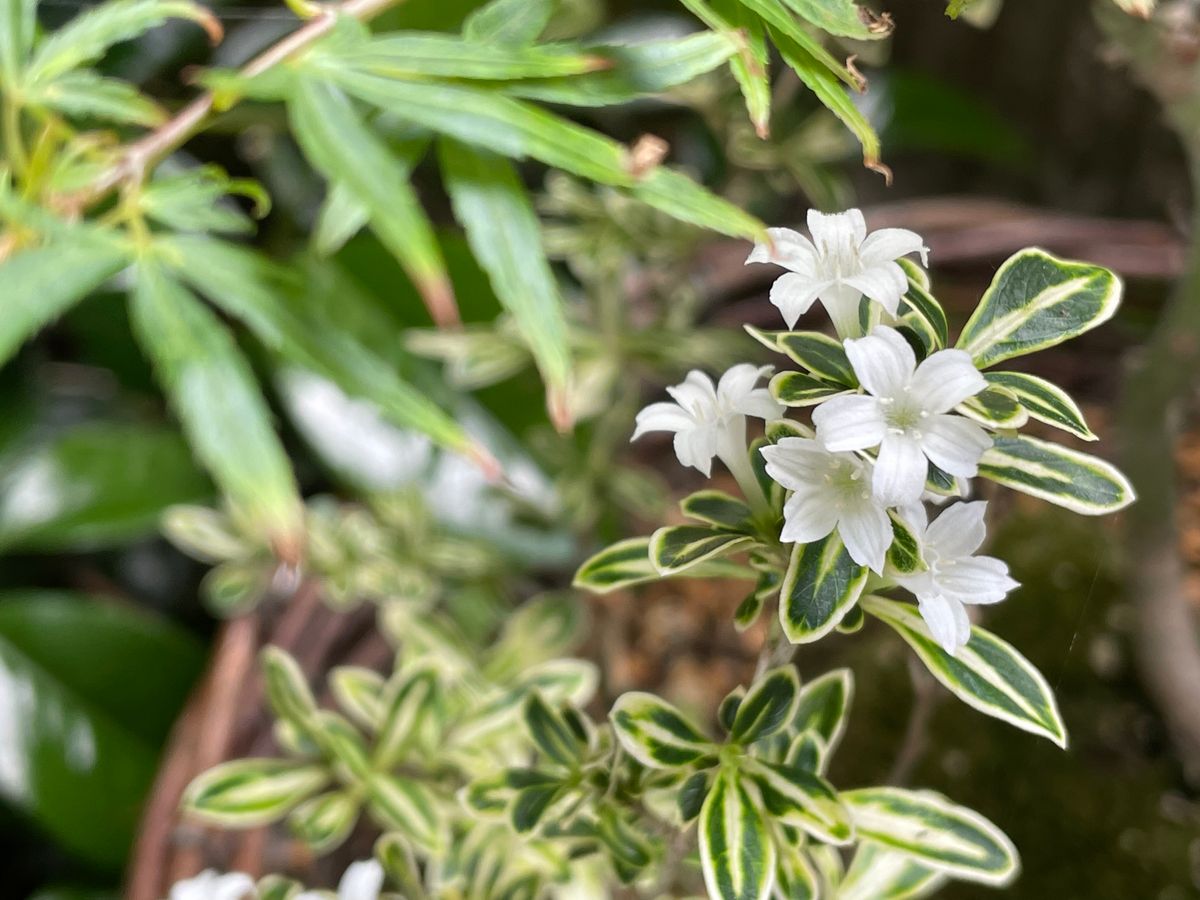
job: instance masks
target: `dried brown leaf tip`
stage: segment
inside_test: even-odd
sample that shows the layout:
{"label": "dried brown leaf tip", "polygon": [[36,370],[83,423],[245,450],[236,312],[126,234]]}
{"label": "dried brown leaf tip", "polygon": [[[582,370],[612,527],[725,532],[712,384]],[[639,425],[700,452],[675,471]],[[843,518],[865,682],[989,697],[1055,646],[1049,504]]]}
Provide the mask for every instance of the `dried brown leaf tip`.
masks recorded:
{"label": "dried brown leaf tip", "polygon": [[640,179],[662,163],[669,150],[669,143],[656,135],[646,134],[638,138],[632,148],[627,152],[626,170],[636,179]]}
{"label": "dried brown leaf tip", "polygon": [[845,64],[846,68],[856,83],[856,90],[860,93],[864,93],[868,86],[868,82],[866,78],[856,66],[857,55],[851,55],[847,59]]}
{"label": "dried brown leaf tip", "polygon": [[884,12],[878,14],[861,6],[858,9],[859,15],[864,24],[872,34],[883,35],[890,34],[894,29],[894,21],[891,14]]}

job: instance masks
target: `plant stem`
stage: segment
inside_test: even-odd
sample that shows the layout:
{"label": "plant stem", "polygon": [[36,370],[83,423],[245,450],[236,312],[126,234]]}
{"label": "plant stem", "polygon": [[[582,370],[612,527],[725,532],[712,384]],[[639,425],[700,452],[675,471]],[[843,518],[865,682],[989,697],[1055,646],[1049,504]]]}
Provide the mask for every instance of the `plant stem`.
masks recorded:
{"label": "plant stem", "polygon": [[18,175],[22,175],[28,167],[28,161],[21,132],[20,105],[8,96],[4,96],[3,101],[3,138],[6,157],[14,172]]}
{"label": "plant stem", "polygon": [[[215,93],[208,91],[191,101],[164,124],[128,145],[118,162],[102,173],[94,183],[68,199],[64,206],[80,209],[98,202],[123,183],[141,180],[147,170],[182,145],[199,130],[214,109]],[[249,62],[241,71],[242,76],[253,77],[262,74],[308,48],[331,31],[340,16],[347,16],[362,21],[371,19],[405,0],[348,0],[336,7],[324,10]]]}

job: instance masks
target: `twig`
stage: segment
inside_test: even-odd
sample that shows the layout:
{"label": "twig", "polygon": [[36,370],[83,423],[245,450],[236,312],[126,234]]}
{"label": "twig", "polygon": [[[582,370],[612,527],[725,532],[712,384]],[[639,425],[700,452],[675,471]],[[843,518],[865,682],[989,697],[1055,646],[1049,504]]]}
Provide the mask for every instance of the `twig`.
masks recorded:
{"label": "twig", "polygon": [[919,662],[910,658],[908,662],[910,676],[913,688],[914,700],[902,742],[886,781],[888,785],[903,786],[910,780],[915,767],[919,764],[927,749],[929,725],[940,695],[935,681]]}

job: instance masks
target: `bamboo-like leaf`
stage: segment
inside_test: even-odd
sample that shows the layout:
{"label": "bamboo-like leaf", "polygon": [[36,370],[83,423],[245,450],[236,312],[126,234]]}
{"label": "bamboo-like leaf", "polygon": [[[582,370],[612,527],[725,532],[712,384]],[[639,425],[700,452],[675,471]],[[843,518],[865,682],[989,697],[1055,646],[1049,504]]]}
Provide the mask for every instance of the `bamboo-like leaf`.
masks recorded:
{"label": "bamboo-like leaf", "polygon": [[1102,515],[1122,509],[1137,499],[1133,487],[1122,473],[1109,463],[1098,458],[1048,442],[1025,436],[998,436],[980,460],[979,471],[982,476],[1017,490],[1085,515]]}
{"label": "bamboo-like leaf", "polygon": [[750,795],[733,770],[722,770],[704,802],[698,826],[700,860],[709,896],[723,900],[765,900],[770,894],[774,883],[776,855],[775,846],[755,799]]}
{"label": "bamboo-like leaf", "polygon": [[738,532],[747,532],[753,528],[753,512],[746,503],[724,492],[706,489],[694,493],[680,501],[680,509],[683,515],[716,527]]}
{"label": "bamboo-like leaf", "polygon": [[346,96],[331,84],[309,76],[296,79],[288,105],[289,115],[297,139],[311,163],[331,181],[346,188],[369,212],[371,224],[378,236],[399,261],[422,296],[434,321],[440,325],[457,324],[459,317],[449,277],[433,228],[408,180],[408,171],[381,139],[365,126]]}
{"label": "bamboo-like leaf", "polygon": [[370,209],[357,199],[357,195],[343,183],[331,182],[325,199],[319,211],[312,238],[313,247],[320,256],[330,256],[339,250],[370,221]]}
{"label": "bamboo-like leaf", "polygon": [[117,247],[102,243],[82,240],[71,243],[56,242],[47,246],[18,252],[0,265],[0,281],[4,286],[4,313],[0,320],[0,364],[7,361],[25,341],[128,264],[127,256]]}
{"label": "bamboo-like leaf", "polygon": [[535,46],[466,40],[450,35],[427,33],[402,32],[387,34],[370,41],[357,56],[357,62],[364,68],[386,76],[497,80],[574,76],[607,68],[610,64],[602,57],[581,51],[573,46],[553,45]]}
{"label": "bamboo-like leaf", "polygon": [[991,428],[1000,429],[1017,429],[1028,421],[1028,413],[1011,392],[1004,388],[993,386],[985,389],[958,406],[957,411],[963,415]]}
{"label": "bamboo-like leaf", "polygon": [[900,852],[925,865],[960,879],[996,886],[1009,884],[1020,869],[1017,851],[1007,836],[991,822],[974,811],[955,804],[932,792],[917,792],[897,788],[881,787],[843,792],[840,796],[850,811],[859,836]]}
{"label": "bamboo-like leaf", "polygon": [[116,79],[103,77],[91,71],[81,70],[67,73],[45,84],[36,85],[27,92],[26,101],[32,106],[39,106],[54,110],[70,118],[83,119],[97,119],[115,123],[151,126],[165,120],[165,114],[161,107],[129,83]]}
{"label": "bamboo-like leaf", "polygon": [[428,851],[435,851],[443,845],[440,823],[435,799],[426,786],[417,780],[400,776],[377,773],[370,779],[367,796],[368,808],[373,817],[382,827],[398,831],[410,838],[417,846]]}
{"label": "bamboo-like leaf", "polygon": [[1012,393],[1032,418],[1066,431],[1086,441],[1094,441],[1098,439],[1086,424],[1083,414],[1073,399],[1064,391],[1049,381],[1026,373],[1010,372],[985,372],[984,377],[990,383],[1003,388]]}
{"label": "bamboo-like leaf", "polygon": [[730,729],[730,740],[747,745],[770,736],[786,725],[794,718],[800,694],[800,681],[796,668],[789,664],[768,671],[755,681],[739,704]]}
{"label": "bamboo-like leaf", "polygon": [[34,43],[37,26],[37,0],[0,0],[0,70],[7,84],[16,84]]}
{"label": "bamboo-like leaf", "polygon": [[381,699],[382,715],[373,755],[374,766],[382,770],[393,768],[402,758],[405,750],[419,734],[423,722],[432,714],[437,695],[438,684],[436,675],[431,669],[420,669],[411,673],[401,672],[394,675],[387,686]]}
{"label": "bamboo-like leaf", "polygon": [[344,842],[356,822],[359,806],[357,798],[349,791],[342,790],[325,793],[306,801],[295,808],[288,817],[288,826],[291,833],[305,843],[312,852],[320,854],[331,852]]}
{"label": "bamboo-like leaf", "polygon": [[811,732],[819,736],[827,753],[833,753],[839,744],[845,729],[854,691],[854,679],[852,671],[846,668],[841,668],[826,673],[802,686],[791,730],[800,734]]}
{"label": "bamboo-like leaf", "polygon": [[672,575],[716,557],[723,557],[744,549],[753,543],[753,538],[746,535],[717,530],[708,527],[684,525],[662,527],[651,536],[649,548],[650,559],[660,576]]}
{"label": "bamboo-like leaf", "polygon": [[702,32],[682,38],[628,44],[588,46],[584,50],[606,62],[608,67],[600,71],[568,77],[510,82],[500,85],[500,89],[511,96],[551,103],[582,107],[595,107],[617,105],[683,85],[718,67],[737,51],[737,43],[731,35],[717,32]]}
{"label": "bamboo-like leaf", "polygon": [[446,138],[438,143],[441,168],[457,219],[464,227],[474,255],[489,276],[495,294],[513,318],[520,333],[527,342],[547,387],[547,404],[553,424],[561,431],[570,428],[572,414],[568,404],[571,375],[571,362],[565,306],[543,248],[539,222],[531,202],[512,164],[501,157]]}
{"label": "bamboo-like leaf", "polygon": [[780,592],[779,613],[785,636],[793,643],[807,643],[817,640],[833,629],[857,601],[867,581],[868,570],[852,560],[836,531],[827,537],[809,544],[793,546],[790,561]]}
{"label": "bamboo-like leaf", "polygon": [[591,180],[625,189],[634,197],[677,219],[728,235],[756,240],[765,239],[765,225],[729,202],[720,199],[684,175],[660,165],[641,172],[631,162],[627,149],[613,140],[519,100],[467,86],[389,79],[352,68],[353,60],[329,72],[347,91],[408,121],[472,145],[515,159],[531,158]]}
{"label": "bamboo-like leaf", "polygon": [[196,454],[229,499],[234,509],[252,529],[269,537],[280,554],[297,557],[303,528],[302,507],[288,457],[272,426],[271,415],[250,368],[227,329],[190,291],[167,275],[156,260],[146,258],[139,263],[137,283],[131,297],[131,319],[138,341],[149,355]]}
{"label": "bamboo-like leaf", "polygon": [[1000,361],[1054,346],[1100,325],[1113,316],[1121,299],[1122,283],[1114,273],[1100,266],[1059,259],[1040,249],[1032,248],[1018,252],[1002,265],[960,335],[957,346],[971,354],[979,368],[986,368]]}
{"label": "bamboo-like leaf", "polygon": [[617,737],[626,751],[637,760],[648,767],[673,769],[708,762],[718,750],[681,712],[657,696],[642,692],[628,692],[619,697],[609,715]]}
{"label": "bamboo-like leaf", "polygon": [[110,0],[86,10],[42,41],[31,61],[25,76],[29,83],[51,80],[67,72],[100,59],[111,46],[132,39],[172,18],[188,19],[199,23],[214,37],[220,39],[220,25],[210,12],[202,6],[182,0]]}
{"label": "bamboo-like leaf", "polygon": [[890,19],[884,16],[879,16],[853,0],[783,0],[783,2],[805,21],[830,34],[860,40],[876,40],[887,36],[892,30]]}
{"label": "bamboo-like leaf", "polygon": [[1040,672],[1010,645],[984,629],[973,625],[969,642],[953,656],[946,653],[932,636],[915,606],[874,596],[862,599],[864,610],[890,625],[913,649],[932,674],[962,701],[985,714],[1006,722],[1022,730],[1045,737],[1063,748],[1067,743],[1067,734],[1051,689]]}
{"label": "bamboo-like leaf", "polygon": [[786,354],[810,373],[826,382],[848,388],[857,388],[859,383],[842,344],[833,338],[816,332],[785,332],[775,334],[775,344]]}
{"label": "bamboo-like leaf", "polygon": [[499,44],[522,45],[534,42],[546,27],[554,11],[554,0],[492,0],[471,13],[464,22],[462,35],[469,40]]}
{"label": "bamboo-like leaf", "polygon": [[772,31],[784,37],[796,49],[802,51],[829,74],[852,88],[861,89],[860,80],[825,48],[818,38],[808,32],[788,9],[789,0],[738,0],[741,4],[758,16],[769,25]]}
{"label": "bamboo-like leaf", "polygon": [[777,374],[770,381],[769,388],[772,395],[777,401],[788,407],[805,407],[812,406],[832,397],[845,393],[849,390],[846,386],[827,382],[804,373],[792,371],[785,371]]}
{"label": "bamboo-like leaf", "polygon": [[341,329],[317,329],[294,312],[281,296],[287,275],[247,249],[207,237],[178,235],[160,243],[164,257],[175,263],[192,286],[249,327],[268,346],[295,363],[326,377],[352,396],[363,397],[376,404],[383,415],[401,427],[418,430],[449,450],[467,455],[486,467],[496,465],[484,449],[478,446],[453,419],[424,394],[400,378],[392,364]]}
{"label": "bamboo-like leaf", "polygon": [[763,808],[773,821],[800,828],[820,840],[831,844],[842,845],[849,843],[854,838],[854,830],[849,813],[840,801],[837,793],[831,785],[818,775],[804,769],[771,763],[764,760],[755,759],[745,762],[745,769],[756,785],[763,802]]}
{"label": "bamboo-like leaf", "polygon": [[865,842],[858,846],[843,879],[838,885],[837,900],[912,900],[930,895],[938,890],[948,878],[945,874],[921,865],[908,856],[877,844]]}
{"label": "bamboo-like leaf", "polygon": [[322,789],[330,780],[330,774],[324,767],[290,760],[262,758],[246,758],[227,762],[205,772],[192,781],[185,792],[181,804],[187,814],[203,821],[229,828],[246,828],[270,824],[280,819],[295,806]]}

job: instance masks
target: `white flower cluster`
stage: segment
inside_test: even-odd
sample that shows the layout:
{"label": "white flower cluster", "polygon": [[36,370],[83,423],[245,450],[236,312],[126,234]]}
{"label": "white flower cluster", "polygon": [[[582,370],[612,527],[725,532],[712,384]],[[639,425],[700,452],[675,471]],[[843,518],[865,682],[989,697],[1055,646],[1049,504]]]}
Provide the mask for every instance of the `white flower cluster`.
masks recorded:
{"label": "white flower cluster", "polygon": [[[879,323],[861,337],[860,306],[865,297],[893,322],[909,282],[897,259],[916,252],[925,263],[927,251],[919,235],[903,229],[885,229],[869,234],[858,209],[834,215],[808,214],[811,241],[788,229],[770,229],[773,246],[757,245],[746,262],[772,262],[791,270],[776,281],[769,295],[790,327],[818,300],[829,312],[862,391],[824,399],[813,411],[814,438],[788,437],[762,449],[769,477],[792,493],[784,505],[783,543],[809,543],[837,532],[852,559],[881,577],[894,535],[890,510],[919,538],[925,570],[890,580],[913,593],[932,635],[952,654],[970,638],[965,604],[996,603],[1016,586],[1002,560],[973,555],[985,539],[984,502],[957,503],[929,524],[922,504],[930,464],[958,479],[972,478],[993,439],[983,427],[953,410],[988,386],[967,352],[950,348],[934,352],[918,364],[913,348],[895,327]],[[654,403],[639,412],[634,439],[650,431],[672,431],[679,461],[710,476],[713,456],[725,463],[753,505],[761,506],[761,492],[747,462],[746,416],[769,420],[781,417],[784,409],[757,381],[772,371],[742,363],[722,375],[716,385],[701,371],[691,371],[683,383],[667,390],[675,402]]]}
{"label": "white flower cluster", "polygon": [[[252,876],[238,872],[222,874],[210,869],[174,884],[169,893],[169,900],[257,900],[260,894]],[[384,880],[384,871],[379,862],[373,859],[356,862],[348,866],[340,880],[336,894],[337,900],[379,900]],[[295,900],[326,900],[333,894],[321,891],[305,891],[296,895]]]}

